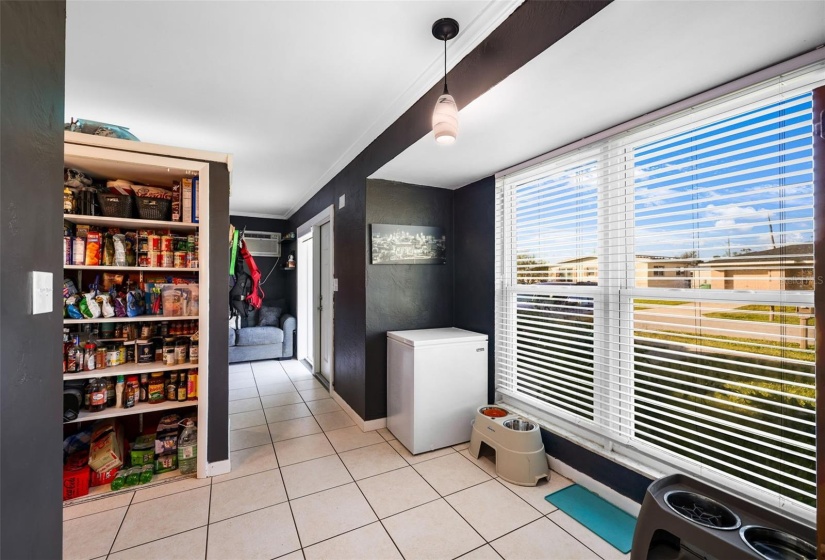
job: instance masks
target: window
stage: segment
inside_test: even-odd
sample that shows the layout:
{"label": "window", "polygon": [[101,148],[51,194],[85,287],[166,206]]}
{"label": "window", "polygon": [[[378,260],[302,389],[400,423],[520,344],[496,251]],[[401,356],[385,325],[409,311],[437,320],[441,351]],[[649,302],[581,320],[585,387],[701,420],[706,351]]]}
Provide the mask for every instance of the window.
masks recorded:
{"label": "window", "polygon": [[546,412],[546,421],[604,436],[651,460],[738,484],[755,494],[765,492],[789,498],[802,508],[815,506],[815,409],[813,294],[813,241],[812,84],[824,76],[818,69],[717,102],[497,178],[497,390],[505,397]]}

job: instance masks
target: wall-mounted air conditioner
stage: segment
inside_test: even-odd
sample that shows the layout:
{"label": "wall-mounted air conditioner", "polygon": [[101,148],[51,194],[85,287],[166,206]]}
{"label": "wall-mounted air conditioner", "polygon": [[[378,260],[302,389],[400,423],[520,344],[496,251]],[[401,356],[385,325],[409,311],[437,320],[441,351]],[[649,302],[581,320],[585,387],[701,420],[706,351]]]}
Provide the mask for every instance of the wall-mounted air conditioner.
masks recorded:
{"label": "wall-mounted air conditioner", "polygon": [[276,232],[251,231],[247,230],[244,234],[244,239],[247,248],[251,255],[255,256],[276,257],[281,257],[281,234]]}

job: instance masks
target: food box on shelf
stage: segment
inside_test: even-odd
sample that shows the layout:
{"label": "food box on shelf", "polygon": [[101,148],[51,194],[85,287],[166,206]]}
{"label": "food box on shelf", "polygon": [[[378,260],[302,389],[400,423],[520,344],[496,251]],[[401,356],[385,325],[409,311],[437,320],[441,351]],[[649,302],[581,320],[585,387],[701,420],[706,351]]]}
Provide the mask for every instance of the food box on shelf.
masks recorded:
{"label": "food box on shelf", "polygon": [[197,316],[199,312],[199,288],[198,284],[161,284],[155,286],[161,288],[161,293],[164,316],[178,317],[189,316]]}
{"label": "food box on shelf", "polygon": [[112,481],[120,470],[120,467],[114,467],[114,468],[103,471],[102,472],[92,471],[91,476],[91,486],[110,485]]}
{"label": "food box on shelf", "polygon": [[87,495],[89,491],[90,481],[90,469],[88,465],[88,453],[84,451],[71,454],[63,468],[63,500],[69,500]]}
{"label": "food box on shelf", "polygon": [[172,471],[178,468],[177,458],[177,454],[161,455],[157,456],[154,462],[154,472],[158,474]]}
{"label": "food box on shelf", "polygon": [[113,419],[105,419],[96,423],[93,429],[90,450],[89,461],[89,465],[93,471],[102,472],[119,467],[123,465],[123,431]]}

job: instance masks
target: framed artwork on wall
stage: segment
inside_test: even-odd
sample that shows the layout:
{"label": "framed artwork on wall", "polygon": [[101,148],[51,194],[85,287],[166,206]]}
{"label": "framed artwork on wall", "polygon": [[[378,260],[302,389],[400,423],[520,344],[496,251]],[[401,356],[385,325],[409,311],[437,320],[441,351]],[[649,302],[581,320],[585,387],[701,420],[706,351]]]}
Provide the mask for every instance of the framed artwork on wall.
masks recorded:
{"label": "framed artwork on wall", "polygon": [[402,225],[371,224],[371,264],[446,264],[446,237],[441,227]]}

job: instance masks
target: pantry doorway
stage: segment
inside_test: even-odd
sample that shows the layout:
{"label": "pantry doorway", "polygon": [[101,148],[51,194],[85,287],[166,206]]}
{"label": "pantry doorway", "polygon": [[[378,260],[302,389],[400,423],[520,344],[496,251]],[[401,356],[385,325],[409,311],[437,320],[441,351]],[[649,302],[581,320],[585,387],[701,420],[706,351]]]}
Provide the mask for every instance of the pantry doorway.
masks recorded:
{"label": "pantry doorway", "polygon": [[310,220],[298,228],[297,288],[298,358],[308,364],[316,375],[331,388],[333,384],[334,369],[333,364],[334,285],[334,207],[330,206]]}

